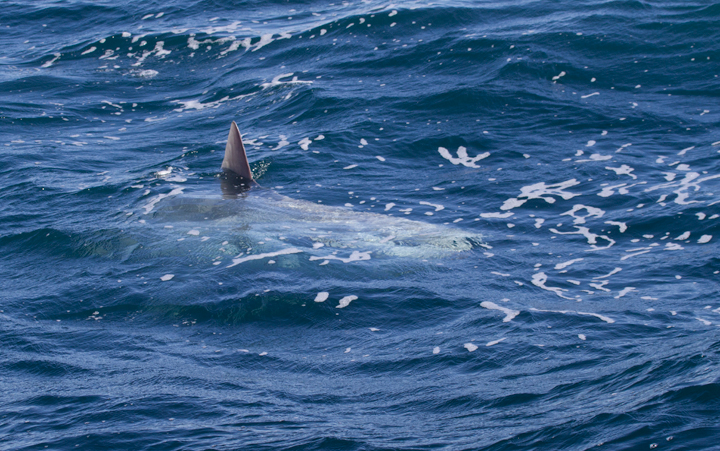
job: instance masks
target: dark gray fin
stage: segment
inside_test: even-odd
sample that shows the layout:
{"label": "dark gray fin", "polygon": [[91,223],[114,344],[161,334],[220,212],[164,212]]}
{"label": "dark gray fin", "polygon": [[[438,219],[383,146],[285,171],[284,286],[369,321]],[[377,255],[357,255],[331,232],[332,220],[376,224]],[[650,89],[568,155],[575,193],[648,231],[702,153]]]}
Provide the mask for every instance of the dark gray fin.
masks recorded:
{"label": "dark gray fin", "polygon": [[223,162],[221,166],[222,170],[231,172],[243,178],[248,182],[252,182],[253,178],[247,158],[246,153],[239,130],[234,120],[231,124]]}
{"label": "dark gray fin", "polygon": [[223,198],[230,199],[234,199],[243,194],[255,186],[259,186],[256,182],[242,177],[229,170],[224,170],[220,177],[221,189],[223,194]]}

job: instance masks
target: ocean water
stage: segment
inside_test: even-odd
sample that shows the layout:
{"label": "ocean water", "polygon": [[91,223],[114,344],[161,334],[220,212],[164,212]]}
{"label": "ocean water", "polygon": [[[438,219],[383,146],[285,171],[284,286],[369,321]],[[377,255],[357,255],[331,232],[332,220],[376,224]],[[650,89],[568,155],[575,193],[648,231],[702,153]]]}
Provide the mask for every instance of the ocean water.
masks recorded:
{"label": "ocean water", "polygon": [[[9,450],[363,449],[654,449],[720,449],[720,315],[718,241],[720,237],[720,5],[711,2],[593,1],[288,2],[10,0],[0,3],[0,446]],[[231,120],[238,123],[259,188],[237,195],[223,194],[220,167]]]}

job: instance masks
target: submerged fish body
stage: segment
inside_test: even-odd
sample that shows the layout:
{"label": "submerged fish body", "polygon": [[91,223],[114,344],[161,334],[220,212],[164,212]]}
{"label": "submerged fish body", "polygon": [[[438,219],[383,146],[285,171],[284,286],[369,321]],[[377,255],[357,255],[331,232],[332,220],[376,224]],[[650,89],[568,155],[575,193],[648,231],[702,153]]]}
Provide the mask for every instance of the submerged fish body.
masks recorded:
{"label": "submerged fish body", "polygon": [[193,233],[206,236],[228,236],[243,237],[242,242],[252,249],[275,252],[290,248],[311,254],[310,260],[358,261],[381,255],[396,257],[423,258],[440,258],[470,250],[482,243],[481,236],[458,228],[432,224],[378,213],[358,212],[346,207],[333,207],[291,198],[260,187],[247,192],[235,199],[189,195],[181,195],[161,201],[156,211],[148,214],[151,224],[174,229],[181,233]]}
{"label": "submerged fish body", "polygon": [[223,246],[219,249],[226,254],[237,252],[230,267],[248,261],[292,254],[308,253],[310,261],[320,260],[322,265],[334,260],[346,263],[365,260],[379,256],[427,259],[446,257],[470,250],[482,243],[481,236],[458,228],[432,224],[384,214],[356,211],[346,207],[333,207],[288,197],[271,190],[262,188],[254,181],[237,126],[232,122],[222,168],[224,172],[221,178],[222,195],[199,192],[186,194],[179,186],[167,193],[156,196],[143,206],[142,217],[148,219],[146,226],[158,226],[177,242],[195,238],[210,245],[222,238]]}

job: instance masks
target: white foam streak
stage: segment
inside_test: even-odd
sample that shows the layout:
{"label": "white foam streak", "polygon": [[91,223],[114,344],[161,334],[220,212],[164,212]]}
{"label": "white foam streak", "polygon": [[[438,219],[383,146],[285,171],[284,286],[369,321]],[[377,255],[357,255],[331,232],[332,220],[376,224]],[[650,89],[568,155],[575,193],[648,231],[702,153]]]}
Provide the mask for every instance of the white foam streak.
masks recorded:
{"label": "white foam streak", "polygon": [[603,187],[600,193],[598,193],[598,196],[603,197],[608,197],[615,194],[615,189],[618,189],[619,194],[629,194],[628,188],[635,186],[635,184],[628,186],[626,183],[620,184],[611,186]]}
{"label": "white foam streak", "polygon": [[634,179],[638,179],[636,175],[632,174],[632,172],[635,169],[631,167],[624,164],[617,168],[613,167],[606,167],[605,169],[614,171],[618,176],[621,175],[627,175]]}
{"label": "white foam streak", "polygon": [[309,145],[313,142],[308,138],[306,137],[297,143],[299,144],[302,149],[307,151],[309,149]]}
{"label": "white foam streak", "polygon": [[201,32],[209,35],[214,34],[220,32],[224,32],[231,33],[237,30],[241,24],[241,21],[233,21],[231,24],[223,26],[211,27],[206,28],[202,30],[200,30]]}
{"label": "white foam streak", "polygon": [[642,251],[631,254],[626,255],[620,258],[621,261],[624,261],[632,257],[644,254],[651,252],[650,250],[645,250],[643,251]]}
{"label": "white foam streak", "polygon": [[609,273],[605,275],[592,278],[595,280],[607,278],[623,270],[621,269],[623,268],[617,267]]}
{"label": "white foam streak", "polygon": [[481,166],[475,165],[476,162],[488,157],[491,154],[488,152],[483,153],[471,158],[468,156],[466,147],[460,146],[457,152],[458,157],[453,157],[447,149],[443,147],[439,147],[438,150],[441,156],[449,161],[454,165],[458,165],[461,164],[467,167],[474,168],[478,168]]}
{"label": "white foam streak", "polygon": [[604,161],[611,160],[613,156],[609,155],[595,154],[591,154],[589,159],[580,160],[576,160],[577,163],[590,162]]}
{"label": "white foam streak", "polygon": [[680,156],[685,155],[686,152],[694,149],[695,147],[696,146],[692,146],[681,150],[678,154]]}
{"label": "white foam streak", "polygon": [[285,135],[279,135],[280,141],[281,142],[278,142],[277,146],[271,149],[272,150],[277,150],[290,144]]}
{"label": "white foam streak", "polygon": [[163,199],[169,197],[177,195],[183,192],[184,188],[178,187],[169,192],[170,193],[160,194],[155,197],[142,207],[145,211],[144,210],[144,214],[148,214],[154,209],[155,205]]}
{"label": "white foam streak", "polygon": [[242,46],[246,47],[246,49],[249,45],[249,41],[248,39],[247,44],[245,40],[242,41],[239,40],[232,42],[230,46],[226,49],[220,52],[220,55],[223,56],[229,53],[237,50]]}
{"label": "white foam streak", "polygon": [[346,296],[341,299],[340,298],[339,304],[335,307],[338,308],[344,308],[348,306],[351,302],[358,299],[358,297],[354,295],[349,295],[351,296]]}
{"label": "white foam streak", "polygon": [[547,282],[547,276],[544,272],[540,272],[533,275],[531,280],[532,284],[544,290],[548,291],[553,292],[558,296],[564,299],[572,299],[561,294],[567,290],[557,287],[549,287],[544,284]]}
{"label": "white foam streak", "polygon": [[556,270],[561,270],[577,262],[583,261],[585,259],[583,258],[576,258],[578,259],[573,259],[565,262],[556,264],[554,268]]}
{"label": "white foam streak", "polygon": [[597,318],[605,322],[611,324],[616,321],[604,315],[593,313],[575,311],[565,310],[544,310],[533,308],[529,310],[535,311],[549,313],[574,314],[586,316],[592,316]]}
{"label": "white foam streak", "polygon": [[632,145],[631,143],[627,143],[622,145],[616,150],[616,153],[620,152],[624,149]]}
{"label": "white foam streak", "polygon": [[[577,234],[582,235],[588,240],[588,244],[590,244],[592,249],[588,250],[590,251],[603,250],[608,248],[615,244],[615,241],[607,236],[595,234],[589,231],[587,227],[576,226],[574,227],[579,230],[575,232],[561,232],[553,228],[548,229],[552,232],[561,235],[570,235]],[[604,247],[600,247],[596,246],[597,240],[598,238],[605,239],[608,243],[608,245]]]}
{"label": "white foam streak", "polygon": [[624,297],[626,294],[632,291],[636,291],[636,288],[634,287],[627,287],[625,288],[619,292],[618,296],[613,297],[616,299],[618,299]]}
{"label": "white foam streak", "polygon": [[491,212],[493,213],[482,213],[481,212],[480,217],[485,218],[500,218],[502,219],[510,217],[514,215],[514,213],[512,212],[501,213],[495,212]]}
{"label": "white foam streak", "polygon": [[605,280],[598,283],[588,283],[591,287],[602,291],[609,292],[612,290],[605,288],[605,285],[609,284],[609,280]]}
{"label": "white foam streak", "polygon": [[52,66],[61,56],[61,54],[60,53],[56,53],[55,52],[54,57],[52,60],[48,61],[40,66],[43,68],[47,68]]}
{"label": "white foam streak", "polygon": [[265,46],[269,44],[273,41],[272,37],[273,35],[271,32],[270,34],[266,34],[261,36],[260,41],[254,45],[254,48],[250,51],[254,52]]}
{"label": "white foam streak", "polygon": [[288,248],[279,251],[266,253],[257,254],[249,255],[245,257],[238,258],[234,258],[232,264],[226,267],[229,268],[237,265],[244,262],[253,260],[257,260],[270,257],[274,257],[282,255],[294,254],[303,252],[302,250],[295,248]]}
{"label": "white foam streak", "polygon": [[507,339],[505,338],[507,337],[492,341],[491,341],[486,344],[486,347],[494,346],[495,345]]}
{"label": "white foam streak", "polygon": [[[548,196],[558,196],[565,200],[568,200],[581,194],[563,191],[568,188],[580,184],[576,179],[572,179],[555,184],[547,185],[543,182],[538,183],[531,185],[525,186],[521,188],[521,194],[516,198],[507,199],[500,208],[502,210],[507,210],[521,206],[528,200],[533,199],[542,199],[551,204],[555,202],[554,198]],[[520,200],[525,197],[527,200]]]}
{"label": "white foam streak", "polygon": [[484,308],[492,310],[497,310],[502,312],[506,315],[502,321],[505,322],[509,322],[518,315],[519,315],[520,311],[514,310],[500,306],[492,302],[488,301],[483,301],[480,305]]}
{"label": "white foam streak", "polygon": [[706,181],[718,178],[720,178],[720,175],[715,175],[699,178],[700,174],[696,172],[688,172],[682,180],[673,182],[660,184],[646,189],[643,191],[648,192],[660,189],[667,188],[677,187],[677,189],[673,191],[677,196],[674,202],[681,205],[686,205],[698,202],[700,201],[687,201],[690,194],[688,191],[692,188],[696,192],[700,190],[700,184]]}
{"label": "white foam streak", "polygon": [[233,97],[226,96],[218,100],[214,101],[203,103],[199,100],[193,100],[185,101],[175,100],[170,103],[181,104],[181,108],[174,109],[173,111],[177,112],[181,112],[193,109],[199,111],[209,108],[218,108],[222,104],[226,102],[237,100],[254,94],[246,94]]}
{"label": "white foam streak", "polygon": [[691,233],[692,232],[687,231],[683,233],[676,238],[674,239],[677,240],[686,240],[690,237]]}
{"label": "white foam streak", "polygon": [[324,256],[320,257],[316,256],[311,256],[309,260],[311,261],[322,260],[338,260],[344,263],[348,263],[358,261],[370,260],[372,251],[361,252],[359,251],[353,251],[348,258],[343,258],[332,255]]}
{"label": "white foam streak", "polygon": [[171,51],[163,49],[164,43],[163,41],[158,41],[155,46],[153,50],[149,51],[144,51],[142,55],[138,58],[136,63],[132,64],[132,66],[138,66],[142,65],[147,58],[154,54],[159,57],[163,58],[171,53]]}
{"label": "white foam streak", "polygon": [[615,225],[619,227],[619,229],[620,233],[624,233],[627,229],[627,227],[626,223],[622,222],[614,221],[605,221],[605,224],[611,225]]}
{"label": "white foam streak", "polygon": [[[573,206],[572,210],[565,212],[560,214],[560,216],[569,215],[574,218],[573,223],[576,224],[584,224],[586,218],[593,216],[599,218],[603,216],[605,212],[604,210],[597,208],[580,204],[578,204]],[[585,216],[576,216],[575,213],[576,213],[584,209],[589,213]]]}
{"label": "white foam streak", "polygon": [[[300,81],[297,76],[294,76],[294,73],[288,73],[284,74],[281,74],[273,78],[271,82],[259,84],[264,89],[265,89],[283,84],[312,84],[312,81]],[[289,81],[281,81],[281,79],[291,77],[292,75],[294,77]]]}
{"label": "white foam streak", "polygon": [[445,208],[443,205],[430,203],[431,202],[421,201],[420,200],[419,204],[429,206],[434,207],[436,212],[439,211],[443,210]]}

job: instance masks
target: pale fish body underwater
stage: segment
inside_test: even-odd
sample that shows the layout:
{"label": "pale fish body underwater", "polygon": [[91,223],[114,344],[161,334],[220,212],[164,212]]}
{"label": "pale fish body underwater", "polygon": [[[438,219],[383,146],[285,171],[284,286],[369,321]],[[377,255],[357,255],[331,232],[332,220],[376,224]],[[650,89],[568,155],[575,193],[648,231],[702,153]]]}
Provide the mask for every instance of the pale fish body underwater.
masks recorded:
{"label": "pale fish body underwater", "polygon": [[[143,205],[139,214],[145,227],[160,229],[174,241],[198,240],[216,249],[218,240],[223,240],[216,260],[229,267],[250,261],[271,259],[290,254],[305,254],[308,261],[326,264],[335,261],[346,263],[385,257],[428,259],[459,256],[479,246],[486,247],[480,235],[454,227],[417,221],[391,215],[356,211],[347,207],[334,207],[291,198],[260,186],[254,181],[238,129],[234,121],[231,126],[222,169],[222,195],[199,192],[187,192],[180,187],[156,196]],[[233,253],[231,261],[226,257]]]}

